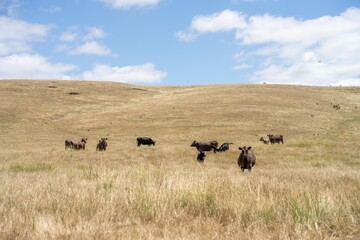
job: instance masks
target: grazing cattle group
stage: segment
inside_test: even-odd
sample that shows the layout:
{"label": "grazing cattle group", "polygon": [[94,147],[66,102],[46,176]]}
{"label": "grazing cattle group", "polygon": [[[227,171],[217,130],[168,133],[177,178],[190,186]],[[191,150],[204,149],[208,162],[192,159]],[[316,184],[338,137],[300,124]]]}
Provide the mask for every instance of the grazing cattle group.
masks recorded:
{"label": "grazing cattle group", "polygon": [[[194,141],[190,146],[196,148],[198,152],[197,159],[198,162],[203,163],[205,160],[206,155],[205,153],[206,151],[223,152],[228,151],[232,142],[224,142],[218,149],[218,141],[214,140],[215,141],[204,142],[200,142]],[[237,163],[243,173],[247,169],[250,173],[252,168],[256,163],[256,158],[251,146],[247,147],[246,146],[238,148],[241,152],[238,158]],[[88,139],[83,137],[80,141],[74,141],[69,139],[65,140],[65,149],[84,150]],[[269,144],[280,143],[284,144],[283,135],[279,134],[273,135],[268,133],[268,141],[263,136],[258,140],[261,141],[265,144]],[[149,137],[137,137],[137,147],[144,145],[151,146],[151,145],[155,146],[156,141],[155,141]],[[108,138],[101,138],[96,146],[96,151],[106,151],[108,144],[107,142]]]}
{"label": "grazing cattle group", "polygon": [[70,149],[81,150],[81,149],[85,150],[86,142],[87,144],[87,138],[83,138],[79,141],[74,141],[69,139],[65,140],[65,149],[72,148]]}

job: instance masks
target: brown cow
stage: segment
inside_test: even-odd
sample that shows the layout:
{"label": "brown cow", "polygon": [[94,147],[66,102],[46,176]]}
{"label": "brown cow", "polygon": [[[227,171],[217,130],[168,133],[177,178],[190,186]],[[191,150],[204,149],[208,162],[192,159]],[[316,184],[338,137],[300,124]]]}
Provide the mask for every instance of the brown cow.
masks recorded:
{"label": "brown cow", "polygon": [[256,158],[251,148],[251,146],[249,147],[244,146],[244,147],[240,148],[242,147],[237,148],[241,151],[240,157],[239,155],[238,160],[237,162],[242,171],[244,172],[245,169],[248,169],[249,173],[250,172],[252,168],[256,163]]}
{"label": "brown cow", "polygon": [[258,140],[261,141],[265,144],[269,144],[270,142],[270,140],[266,140],[262,137]]}
{"label": "brown cow", "polygon": [[81,150],[81,149],[85,150],[85,147],[87,142],[87,138],[82,138],[81,140],[77,142],[73,142],[73,149],[77,150]]}

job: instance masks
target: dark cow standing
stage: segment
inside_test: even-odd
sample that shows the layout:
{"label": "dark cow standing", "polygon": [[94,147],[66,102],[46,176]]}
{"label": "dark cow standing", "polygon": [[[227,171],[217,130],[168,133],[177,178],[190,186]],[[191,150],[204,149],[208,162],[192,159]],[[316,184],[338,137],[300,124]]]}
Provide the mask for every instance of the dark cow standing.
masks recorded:
{"label": "dark cow standing", "polygon": [[107,143],[107,139],[109,138],[102,138],[98,141],[100,142],[97,144],[96,150],[99,151],[106,151],[107,145],[108,145]]}
{"label": "dark cow standing", "polygon": [[138,137],[137,140],[137,146],[139,147],[141,145],[146,145],[150,146],[151,145],[155,146],[156,141],[153,141],[151,138],[147,137]]}
{"label": "dark cow standing", "polygon": [[206,155],[205,152],[201,151],[200,151],[197,156],[197,161],[201,163],[203,163],[205,159]]}
{"label": "dark cow standing", "polygon": [[270,134],[266,135],[268,136],[271,144],[278,143],[278,145],[281,141],[282,145],[284,143],[283,140],[283,135],[279,134],[275,135]]}
{"label": "dark cow standing", "polygon": [[65,149],[72,148],[73,148],[73,141],[69,139],[68,139],[66,140],[65,141]]}
{"label": "dark cow standing", "polygon": [[256,158],[251,148],[252,147],[247,147],[243,146],[245,147],[240,148],[242,147],[237,148],[241,151],[240,157],[239,155],[238,160],[237,162],[242,171],[244,172],[245,169],[248,169],[249,173],[256,162]]}
{"label": "dark cow standing", "polygon": [[209,151],[213,150],[215,154],[217,150],[218,143],[217,141],[205,142],[199,142],[195,141],[189,146],[194,147],[196,147],[199,152],[204,151]]}
{"label": "dark cow standing", "polygon": [[224,152],[228,150],[229,150],[229,145],[234,143],[224,143],[216,150],[219,152]]}

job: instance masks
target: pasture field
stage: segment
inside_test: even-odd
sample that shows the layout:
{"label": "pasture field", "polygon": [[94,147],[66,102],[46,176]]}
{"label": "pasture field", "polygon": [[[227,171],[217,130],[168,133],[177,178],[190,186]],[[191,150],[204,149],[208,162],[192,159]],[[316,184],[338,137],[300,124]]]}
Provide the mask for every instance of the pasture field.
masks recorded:
{"label": "pasture field", "polygon": [[[141,86],[113,83],[64,81],[0,81],[0,239],[360,239],[360,87],[319,87],[272,85],[220,85],[169,87]],[[189,146],[194,140],[205,141],[233,142],[228,153],[208,153],[204,164],[196,163],[197,150]],[[251,146],[258,159],[252,171],[242,173],[237,165],[238,146]],[[85,151],[64,150],[64,139],[79,139],[83,137],[89,138]],[[270,133],[284,134],[284,144],[265,145],[258,139]],[[136,136],[149,136],[157,141],[155,147],[136,147]],[[96,144],[101,137],[109,137],[107,152],[95,152]]]}

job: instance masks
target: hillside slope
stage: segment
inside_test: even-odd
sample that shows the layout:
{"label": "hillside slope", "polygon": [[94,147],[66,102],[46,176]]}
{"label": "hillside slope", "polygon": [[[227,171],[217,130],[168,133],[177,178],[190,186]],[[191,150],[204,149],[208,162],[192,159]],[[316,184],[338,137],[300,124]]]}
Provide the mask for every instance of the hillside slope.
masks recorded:
{"label": "hillside slope", "polygon": [[[81,82],[17,81],[0,81],[1,112],[1,128],[5,133],[4,142],[27,143],[32,144],[37,141],[44,141],[56,148],[56,142],[69,137],[87,136],[91,139],[107,135],[115,141],[127,145],[133,144],[134,138],[139,135],[149,135],[167,144],[187,144],[193,140],[215,139],[235,142],[241,144],[257,144],[258,136],[270,133],[283,133],[287,141],[294,142],[307,139],[312,140],[316,136],[323,138],[340,131],[346,136],[351,135],[356,139],[357,122],[360,109],[360,88],[308,87],[272,85],[222,85],[179,87],[150,87],[111,83]],[[331,104],[340,104],[341,109],[337,112]],[[72,96],[68,93],[79,93]]]}

